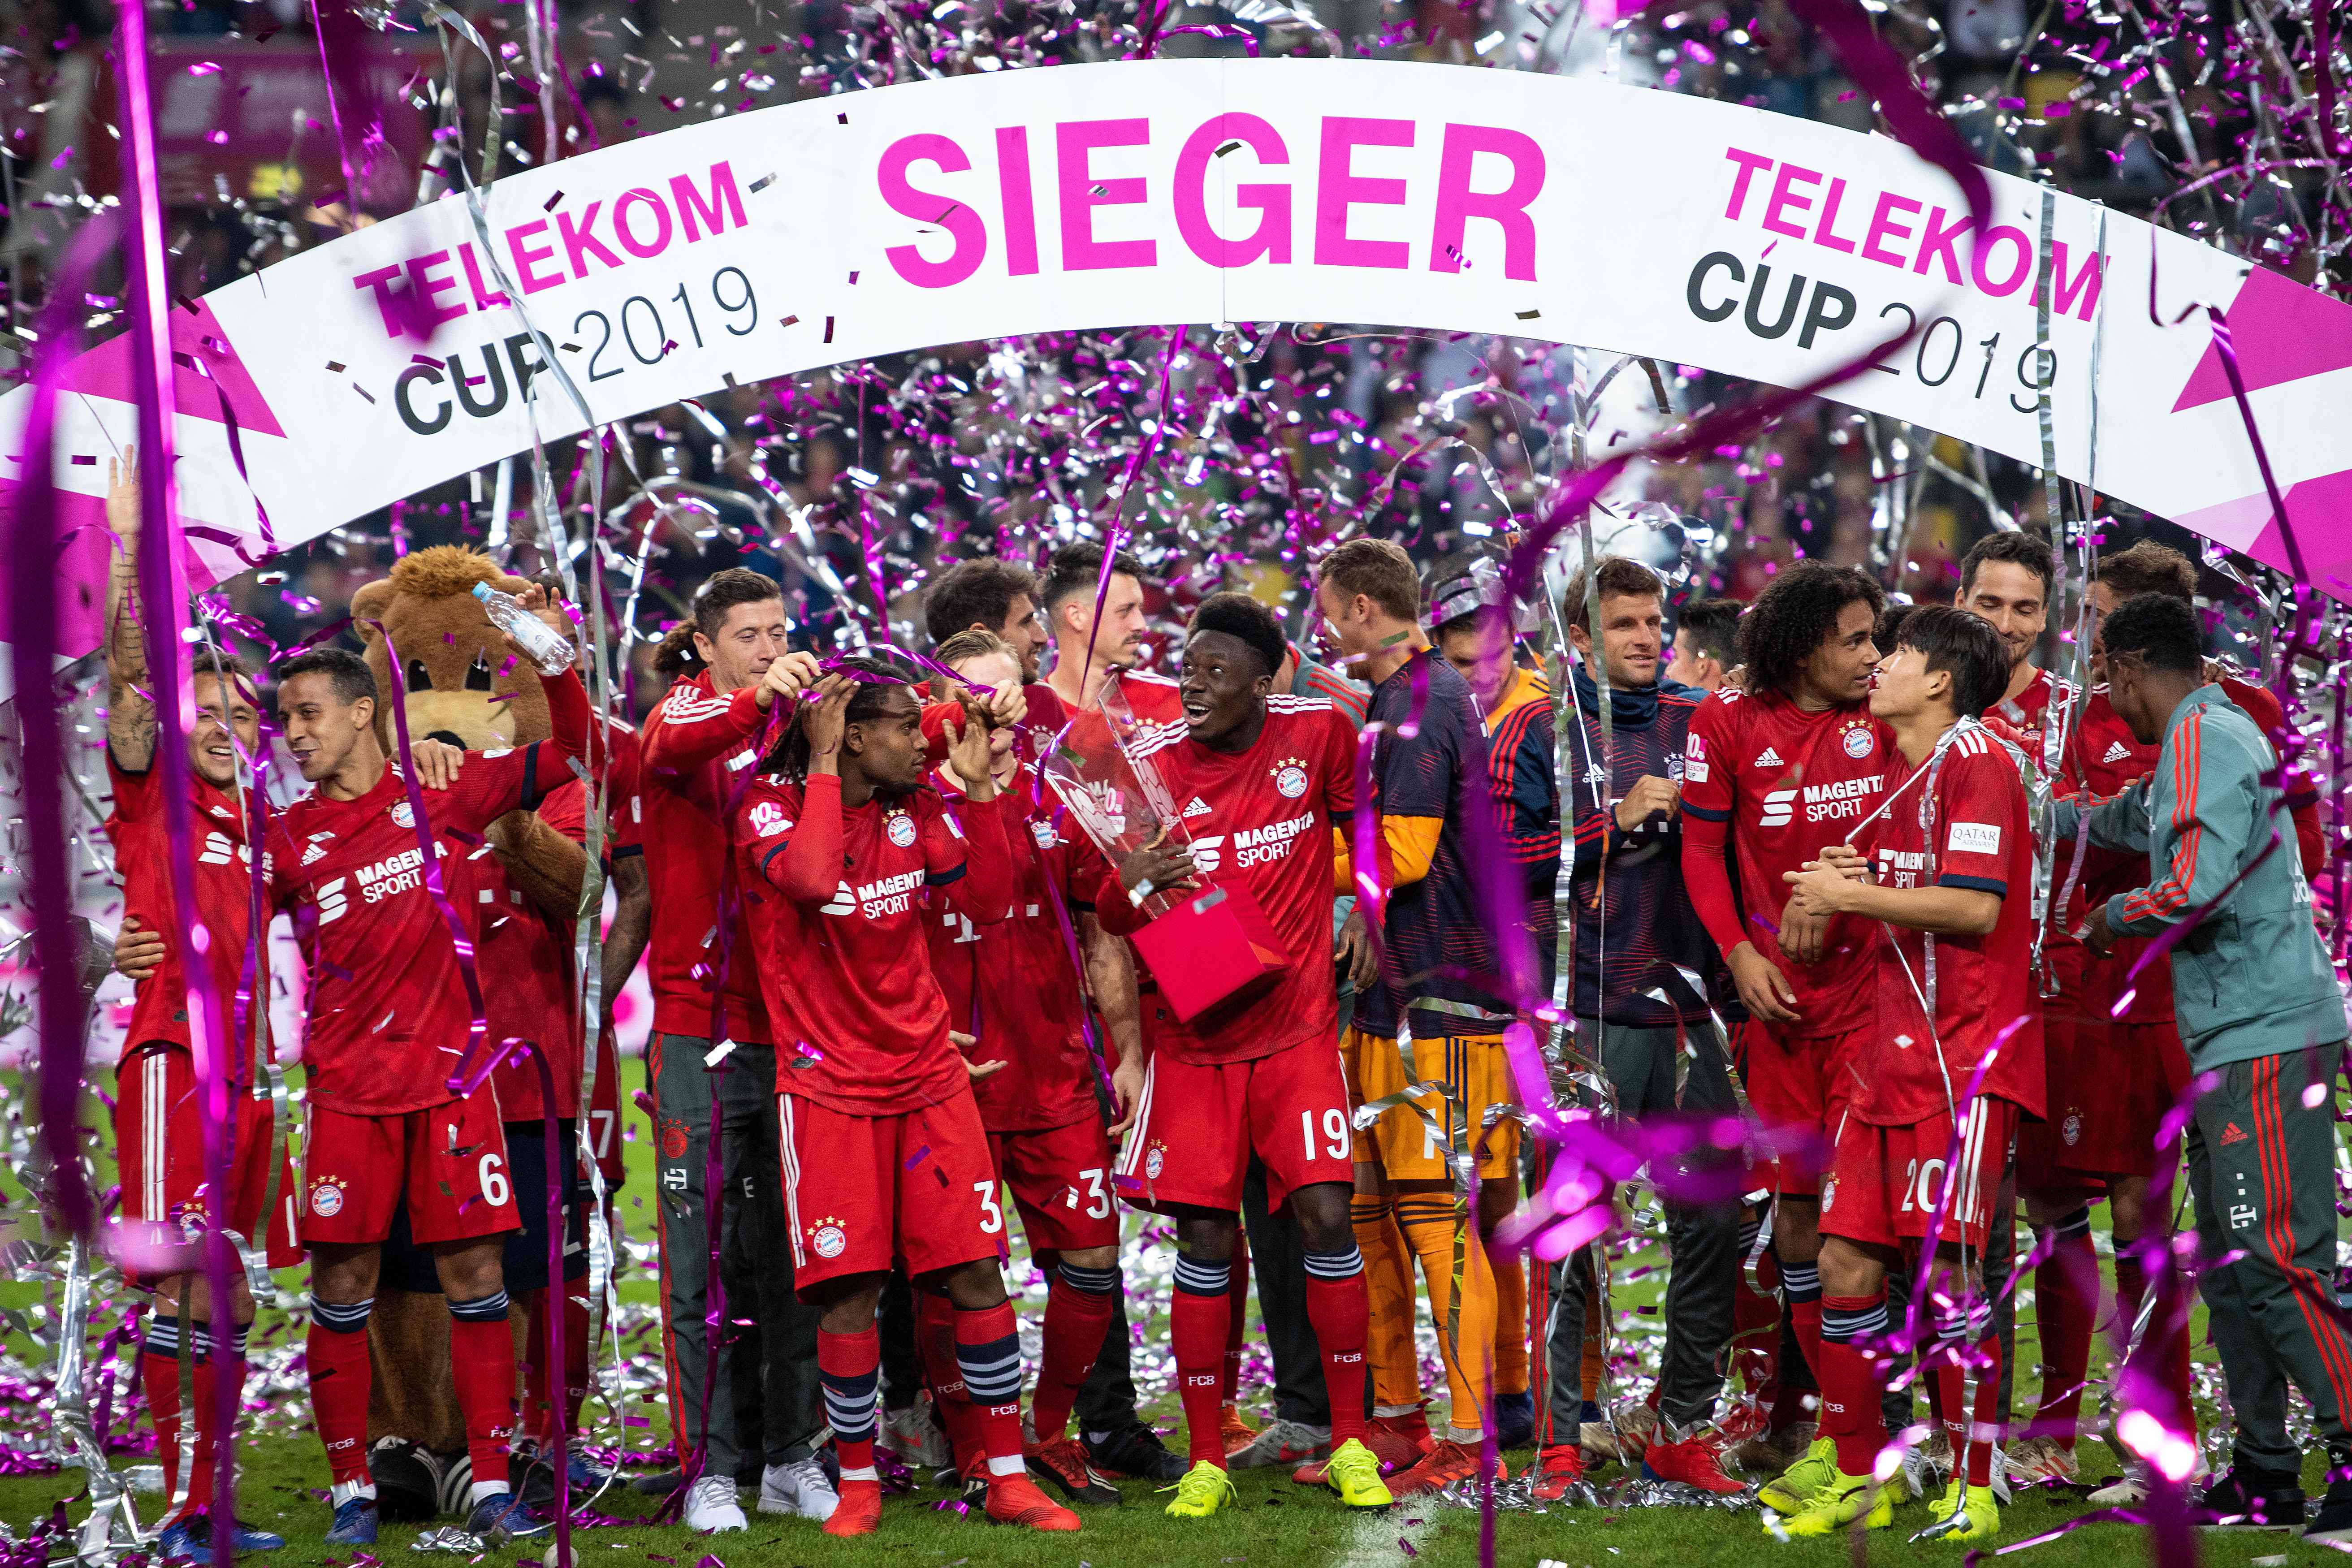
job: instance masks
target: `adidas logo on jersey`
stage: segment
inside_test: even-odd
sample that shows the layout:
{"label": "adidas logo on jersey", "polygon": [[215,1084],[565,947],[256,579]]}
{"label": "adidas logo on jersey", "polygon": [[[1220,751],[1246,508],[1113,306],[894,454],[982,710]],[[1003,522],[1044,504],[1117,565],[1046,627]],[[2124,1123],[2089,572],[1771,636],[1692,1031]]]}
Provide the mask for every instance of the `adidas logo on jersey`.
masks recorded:
{"label": "adidas logo on jersey", "polygon": [[1211,815],[1211,809],[1200,796],[1195,795],[1188,804],[1181,814],[1184,818]]}
{"label": "adidas logo on jersey", "polygon": [[2249,1136],[2232,1121],[2226,1125],[2218,1142],[2221,1145],[2225,1146],[2247,1141]]}
{"label": "adidas logo on jersey", "polygon": [[1779,767],[1784,765],[1783,760],[1778,754],[1774,748],[1768,746],[1763,752],[1756,758],[1753,765],[1759,767]]}
{"label": "adidas logo on jersey", "polygon": [[2103,763],[2111,763],[2130,760],[2130,751],[2118,741],[2111,743],[2109,749],[2101,759]]}

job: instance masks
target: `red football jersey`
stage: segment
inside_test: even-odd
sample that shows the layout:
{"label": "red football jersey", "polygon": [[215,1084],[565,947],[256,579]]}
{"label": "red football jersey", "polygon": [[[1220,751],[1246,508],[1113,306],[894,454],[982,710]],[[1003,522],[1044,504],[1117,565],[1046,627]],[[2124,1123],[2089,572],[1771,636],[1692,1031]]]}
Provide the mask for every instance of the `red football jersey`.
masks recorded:
{"label": "red football jersey", "polygon": [[[1334,864],[1331,827],[1354,811],[1353,731],[1331,703],[1276,694],[1267,698],[1265,722],[1254,746],[1240,754],[1221,753],[1191,740],[1181,721],[1148,731],[1136,751],[1159,770],[1179,807],[1197,865],[1209,883],[1247,889],[1291,954],[1291,967],[1270,985],[1181,1025],[1171,1018],[1152,1037],[1178,1061],[1211,1065],[1257,1058],[1306,1041],[1337,1037],[1336,991],[1332,954]],[[1107,869],[1096,900],[1109,930],[1125,934],[1141,923],[1113,868]]]}
{"label": "red football jersey", "polygon": [[[2030,972],[2032,884],[2034,849],[2025,787],[2010,752],[1979,726],[1969,726],[1947,742],[1941,757],[1895,781],[1892,805],[1864,833],[1877,882],[1892,888],[1953,887],[1992,892],[2003,900],[1995,928],[1980,937],[1934,937],[1932,989],[1926,932],[1875,921],[1872,984],[1875,1016],[1853,1112],[1866,1122],[1906,1126],[1947,1114],[1965,1099],[1979,1066],[1998,1039],[2001,1047],[1979,1090],[2042,1115],[2044,1092],[2041,1004],[2033,995]],[[1930,1029],[1922,1001],[1932,994],[1936,1020]],[[1893,767],[1905,769],[1900,752],[1888,747]]]}
{"label": "red football jersey", "polygon": [[[1068,725],[1062,745],[1092,763],[1108,759],[1112,744],[1109,726],[1097,707],[1079,711],[1074,723],[1067,705],[1051,687],[1040,681],[1026,688],[1029,756],[1034,760]],[[1118,671],[1116,677],[1122,698],[1139,725],[1146,729],[1182,721],[1181,699],[1177,682],[1139,668]]]}
{"label": "red football jersey", "polygon": [[[984,1126],[992,1132],[1044,1130],[1097,1116],[1095,1064],[1085,1037],[1082,985],[1063,931],[1066,920],[1075,939],[1078,920],[1100,882],[1103,859],[1081,831],[1056,826],[1057,805],[1051,795],[1031,807],[1034,775],[1024,766],[1003,792],[1015,884],[1010,919],[996,924],[977,924],[944,899],[935,903],[927,924],[932,968],[945,995],[953,1029],[975,1038],[964,1054],[975,1065],[1003,1060],[1008,1065],[973,1086]],[[961,788],[940,771],[930,781],[951,812],[966,809]]]}
{"label": "red football jersey", "polygon": [[[450,873],[452,894],[474,921],[478,969],[483,978],[486,1019],[492,1047],[509,1037],[532,1040],[544,1054],[556,1086],[556,1116],[576,1116],[582,1047],[572,923],[541,911],[484,839],[448,833],[444,868]],[[504,1121],[537,1121],[544,1115],[540,1069],[528,1058],[501,1065],[493,1075]],[[537,809],[543,823],[577,843],[584,841],[584,788],[575,777],[557,788]]]}
{"label": "red football jersey", "polygon": [[[730,813],[734,812],[772,715],[759,710],[751,687],[717,697],[708,670],[675,684],[646,721],[640,739],[634,838],[644,849],[652,897],[648,979],[655,1001],[655,1031],[706,1038],[712,1029],[713,998],[721,963],[720,890],[728,857]],[[740,950],[740,919],[727,934],[734,950],[725,963],[727,1036],[749,1043],[772,1043],[772,1023],[748,954]]]}
{"label": "red football jersey", "polygon": [[750,945],[743,956],[758,976],[778,1033],[777,1088],[850,1115],[894,1116],[969,1092],[964,1061],[950,1041],[950,1010],[931,966],[924,926],[940,916],[924,889],[949,889],[938,901],[981,926],[1003,922],[1012,900],[1013,873],[1003,818],[1018,810],[1003,797],[985,805],[962,804],[953,815],[930,789],[844,809],[837,775],[817,774],[803,786],[767,774],[755,779],[736,816]]}
{"label": "red football jersey", "polygon": [[[394,763],[364,795],[348,802],[314,794],[289,805],[271,826],[271,870],[277,903],[313,917],[308,1030],[303,1051],[310,1100],[349,1115],[384,1116],[440,1105],[455,1098],[446,1084],[467,1047],[472,1012],[451,935],[428,888],[406,784]],[[559,743],[546,741],[530,748],[473,754],[450,790],[424,792],[428,826],[446,872],[457,833],[478,841],[485,826],[507,813],[536,803],[541,788],[571,777]],[[486,994],[512,980],[483,966],[478,952],[477,974]],[[444,881],[455,902],[459,879],[452,873]]]}
{"label": "red football jersey", "polygon": [[[161,766],[133,773],[121,767],[109,749],[107,760],[114,806],[105,825],[123,886],[123,913],[165,939],[160,969],[136,987],[132,1015],[122,1043],[125,1053],[152,1040],[190,1045],[189,1003],[173,886]],[[251,929],[252,868],[246,824],[235,792],[222,791],[192,773],[192,819],[199,922],[208,933],[207,971],[231,1031],[236,1029],[236,993],[243,981]],[[225,1052],[236,1084],[252,1081],[252,1044],[248,1041]],[[268,960],[263,955],[251,1016],[266,1038],[268,1025]]]}
{"label": "red football jersey", "polygon": [[1782,873],[1798,870],[1828,845],[1841,843],[1874,811],[1900,762],[1890,733],[1862,704],[1807,713],[1777,690],[1758,694],[1726,688],[1711,694],[1692,716],[1685,752],[1682,802],[1685,811],[1709,821],[1730,822],[1746,940],[1783,971],[1794,993],[1800,1021],[1790,1028],[1806,1037],[1841,1034],[1869,1021],[1870,933],[1865,923],[1843,915],[1832,921],[1824,958],[1810,966],[1783,957],[1776,935],[1789,893]]}
{"label": "red football jersey", "polygon": [[2000,719],[2018,732],[2031,760],[2039,764],[2044,728],[2050,721],[2053,701],[2062,713],[2072,700],[2074,689],[2070,683],[2037,668],[2028,686],[2014,699],[2005,698],[1988,710],[1987,717]]}

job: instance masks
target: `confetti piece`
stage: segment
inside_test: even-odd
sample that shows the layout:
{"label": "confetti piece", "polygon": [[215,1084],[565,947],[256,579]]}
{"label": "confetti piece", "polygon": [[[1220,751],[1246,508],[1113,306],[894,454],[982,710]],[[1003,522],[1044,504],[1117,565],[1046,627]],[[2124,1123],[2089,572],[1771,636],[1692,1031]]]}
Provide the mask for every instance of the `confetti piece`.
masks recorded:
{"label": "confetti piece", "polygon": [[835,333],[835,318],[829,314],[826,318],[826,324],[823,341],[828,344],[833,343]]}
{"label": "confetti piece", "polygon": [[780,324],[783,327],[788,328],[797,323],[800,319],[795,313],[782,319]]}
{"label": "confetti piece", "polygon": [[749,188],[750,194],[756,195],[774,182],[776,177],[772,173],[760,177],[753,182]]}
{"label": "confetti piece", "polygon": [[326,364],[326,370],[331,374],[340,374],[343,372],[345,367],[341,363],[330,361]]}
{"label": "confetti piece", "polygon": [[563,198],[565,193],[558,189],[543,205],[542,211],[551,211]]}
{"label": "confetti piece", "polygon": [[1516,319],[1522,321],[1528,321],[1538,319],[1540,314],[1540,310],[1532,309],[1515,312]]}
{"label": "confetti piece", "polygon": [[95,466],[98,459],[94,455],[85,455],[76,454],[71,457],[70,461],[74,466]]}

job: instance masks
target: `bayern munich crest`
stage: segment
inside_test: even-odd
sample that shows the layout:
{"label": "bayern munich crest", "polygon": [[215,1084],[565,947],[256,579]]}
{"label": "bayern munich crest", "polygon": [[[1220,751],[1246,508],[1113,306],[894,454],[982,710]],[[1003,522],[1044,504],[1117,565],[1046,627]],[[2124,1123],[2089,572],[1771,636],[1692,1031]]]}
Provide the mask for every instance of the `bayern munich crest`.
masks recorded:
{"label": "bayern munich crest", "polygon": [[911,846],[917,838],[917,827],[911,817],[902,813],[890,816],[887,831],[890,841],[896,846],[902,848]]}
{"label": "bayern munich crest", "polygon": [[1156,1142],[1148,1150],[1143,1166],[1147,1178],[1156,1181],[1160,1175],[1164,1167],[1164,1147]]}
{"label": "bayern munich crest", "polygon": [[1297,799],[1307,792],[1308,782],[1307,770],[1303,761],[1292,757],[1276,763],[1272,774],[1276,788],[1286,798]]}
{"label": "bayern munich crest", "polygon": [[390,816],[394,825],[404,829],[413,828],[415,825],[415,816],[410,803],[404,799],[396,802],[391,808]]}
{"label": "bayern munich crest", "polygon": [[2061,1130],[2063,1142],[2071,1148],[2078,1142],[2082,1129],[2082,1119],[2079,1112],[2070,1112],[2063,1120]]}
{"label": "bayern munich crest", "polygon": [[820,1258],[830,1259],[839,1257],[845,1247],[845,1234],[838,1225],[824,1224],[816,1228],[812,1238],[813,1248]]}
{"label": "bayern munich crest", "polygon": [[308,1204],[309,1213],[320,1217],[331,1217],[340,1213],[344,1202],[343,1184],[340,1178],[325,1177],[313,1184],[310,1191]]}
{"label": "bayern munich crest", "polygon": [[1845,730],[1842,738],[1843,748],[1849,757],[1856,760],[1868,756],[1874,747],[1874,739],[1869,728],[1863,724],[1854,724]]}

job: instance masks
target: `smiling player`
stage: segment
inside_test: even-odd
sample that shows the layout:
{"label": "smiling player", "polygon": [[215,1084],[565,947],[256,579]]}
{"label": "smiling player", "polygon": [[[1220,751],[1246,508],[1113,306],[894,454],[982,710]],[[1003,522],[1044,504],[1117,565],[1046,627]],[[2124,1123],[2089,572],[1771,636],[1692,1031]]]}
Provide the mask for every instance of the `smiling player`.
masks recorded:
{"label": "smiling player", "polygon": [[1179,1251],[1171,1329],[1192,1460],[1168,1513],[1206,1518],[1234,1500],[1222,1433],[1221,1388],[1230,1316],[1231,1261],[1244,1179],[1253,1155],[1265,1164],[1269,1205],[1287,1200],[1304,1235],[1308,1312],[1323,1355],[1334,1439],[1326,1481],[1350,1508],[1385,1508],[1392,1500],[1363,1440],[1368,1293],[1350,1222],[1351,1147],[1332,983],[1333,831],[1354,812],[1350,728],[1326,701],[1270,694],[1286,647],[1271,612],[1246,595],[1222,592],[1204,600],[1191,621],[1179,685],[1182,721],[1147,730],[1137,752],[1159,768],[1183,816],[1192,844],[1157,842],[1125,858],[1095,900],[1106,931],[1129,935],[1146,922],[1139,902],[1150,892],[1209,885],[1246,888],[1280,936],[1291,965],[1270,984],[1182,1022],[1158,994],[1143,1010],[1144,1059],[1124,1058],[1115,1078],[1127,1135],[1118,1163],[1121,1194],[1175,1219]]}

